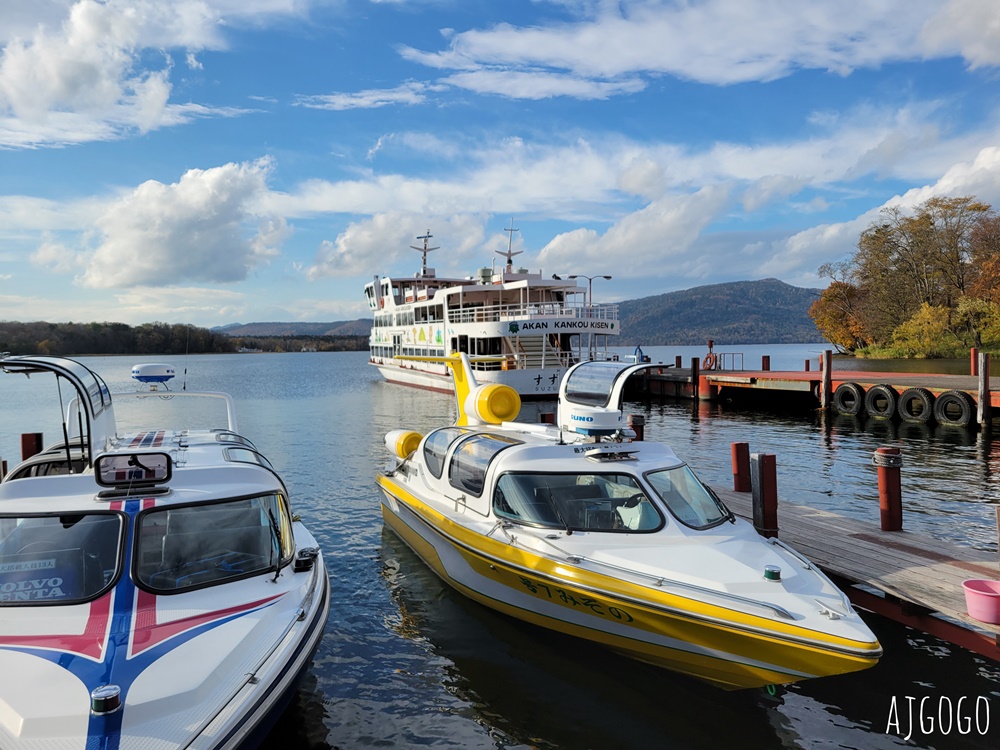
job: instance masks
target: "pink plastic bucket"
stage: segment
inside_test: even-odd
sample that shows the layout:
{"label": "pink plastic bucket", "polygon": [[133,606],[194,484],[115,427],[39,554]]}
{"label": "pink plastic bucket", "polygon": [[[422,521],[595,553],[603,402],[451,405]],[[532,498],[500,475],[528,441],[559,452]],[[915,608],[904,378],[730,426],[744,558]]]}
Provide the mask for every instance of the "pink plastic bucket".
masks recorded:
{"label": "pink plastic bucket", "polygon": [[977,579],[970,579],[963,582],[968,614],[973,618],[991,624],[1000,624],[1000,581]]}

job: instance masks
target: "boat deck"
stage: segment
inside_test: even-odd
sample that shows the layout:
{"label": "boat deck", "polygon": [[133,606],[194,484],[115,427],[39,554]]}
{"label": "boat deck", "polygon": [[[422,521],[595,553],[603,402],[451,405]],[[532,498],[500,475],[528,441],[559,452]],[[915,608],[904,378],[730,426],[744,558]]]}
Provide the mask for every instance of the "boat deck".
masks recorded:
{"label": "boat deck", "polygon": [[[851,584],[844,589],[855,604],[994,659],[1000,661],[1000,625],[988,624],[968,617],[962,581],[969,579],[1000,579],[998,555],[952,544],[905,530],[885,532],[876,525],[855,520],[827,511],[781,501],[778,507],[778,537],[814,562],[838,583]],[[714,488],[734,513],[752,522],[752,494]]]}

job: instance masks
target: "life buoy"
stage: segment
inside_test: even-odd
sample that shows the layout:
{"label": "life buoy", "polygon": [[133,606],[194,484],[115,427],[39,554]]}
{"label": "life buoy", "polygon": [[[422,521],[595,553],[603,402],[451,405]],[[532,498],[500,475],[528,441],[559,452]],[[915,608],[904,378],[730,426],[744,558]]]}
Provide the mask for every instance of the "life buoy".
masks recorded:
{"label": "life buoy", "polygon": [[846,415],[855,416],[860,413],[864,403],[864,391],[858,384],[851,382],[847,382],[839,384],[833,395],[833,405],[835,410],[840,413]]}
{"label": "life buoy", "polygon": [[714,369],[717,363],[717,358],[716,354],[711,352],[704,356],[702,363],[702,370],[710,370]]}
{"label": "life buoy", "polygon": [[926,423],[930,421],[933,415],[934,395],[924,388],[910,388],[905,390],[900,394],[897,404],[897,413],[902,421],[917,423]]}
{"label": "life buoy", "polygon": [[935,399],[933,410],[934,417],[940,425],[959,427],[967,427],[972,423],[976,405],[974,399],[964,391],[952,390],[941,394]]}
{"label": "life buoy", "polygon": [[865,410],[869,415],[879,418],[890,419],[894,417],[897,409],[898,395],[891,386],[884,384],[879,384],[871,387],[865,394],[864,403]]}

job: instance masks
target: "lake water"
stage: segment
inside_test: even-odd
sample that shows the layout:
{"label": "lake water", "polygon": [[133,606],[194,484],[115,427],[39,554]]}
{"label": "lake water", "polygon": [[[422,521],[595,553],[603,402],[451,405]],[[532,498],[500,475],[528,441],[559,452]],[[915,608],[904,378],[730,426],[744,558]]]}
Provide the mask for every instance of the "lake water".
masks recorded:
{"label": "lake water", "polygon": [[[195,355],[169,360],[181,373],[171,387],[232,392],[237,402],[241,429],[284,473],[295,508],[321,542],[331,575],[332,606],[326,634],[293,703],[268,740],[266,748],[594,748],[995,748],[1000,746],[1000,664],[873,615],[865,617],[886,648],[884,660],[867,672],[797,684],[771,694],[763,690],[728,693],[610,654],[592,645],[511,620],[469,601],[440,582],[395,536],[383,529],[373,476],[386,461],[383,433],[401,427],[425,431],[455,418],[455,408],[450,397],[381,383],[364,353]],[[748,441],[752,451],[777,455],[779,495],[785,500],[827,507],[878,523],[877,485],[871,455],[879,445],[898,445],[903,451],[904,525],[982,549],[997,550],[995,513],[1000,449],[997,440],[977,432],[909,427],[820,414],[814,410],[754,411],[738,404],[628,403],[627,412],[647,415],[646,438],[669,441],[707,482],[731,487],[730,442]],[[43,431],[48,444],[59,434],[58,395],[51,379],[1,375],[0,454],[14,464],[19,456],[19,433]],[[802,369],[804,359],[823,351],[817,346],[716,347],[744,352],[746,367],[759,367],[759,353],[770,355],[772,369]],[[129,374],[132,364],[162,358],[80,358],[104,377],[113,391],[138,389]],[[654,361],[704,355],[704,347],[647,348]],[[526,404],[522,418],[532,420],[555,404]],[[121,405],[120,422],[138,423]]]}

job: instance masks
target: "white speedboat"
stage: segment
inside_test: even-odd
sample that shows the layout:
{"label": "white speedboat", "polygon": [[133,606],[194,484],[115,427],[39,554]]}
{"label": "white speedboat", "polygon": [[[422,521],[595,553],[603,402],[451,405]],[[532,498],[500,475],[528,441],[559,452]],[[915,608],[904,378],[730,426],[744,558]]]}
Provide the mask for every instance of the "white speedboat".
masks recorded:
{"label": "white speedboat", "polygon": [[294,693],[295,684],[322,637],[329,609],[329,580],[317,542],[292,511],[285,483],[250,441],[238,434],[233,400],[226,394],[164,391],[162,385],[173,373],[164,365],[140,365],[132,376],[152,384],[153,393],[114,395],[156,399],[207,396],[224,400],[227,414],[225,429],[173,431],[159,426],[129,434],[117,434],[111,393],[99,375],[77,361],[46,357],[0,358],[0,370],[11,373],[55,375],[65,404],[64,440],[14,466],[0,485],[0,739],[1,748],[231,748],[251,746],[260,740]]}
{"label": "white speedboat", "polygon": [[524,398],[551,398],[557,395],[561,378],[569,367],[582,360],[612,358],[608,350],[620,333],[617,304],[594,304],[590,296],[591,286],[577,283],[577,276],[544,278],[541,273],[513,266],[513,257],[519,253],[508,246],[505,265],[499,269],[485,267],[469,278],[443,278],[427,265],[427,253],[439,248],[428,247],[429,233],[420,237],[424,245],[411,247],[423,253],[422,269],[411,277],[377,277],[365,286],[365,296],[374,317],[369,341],[370,361],[388,382],[449,393],[455,391],[447,366],[429,359],[467,352],[479,382],[508,384]]}
{"label": "white speedboat", "polygon": [[569,370],[561,385],[556,425],[513,422],[521,403],[515,392],[497,384],[479,385],[464,356],[449,360],[459,392],[458,422],[425,434],[398,429],[385,436],[395,464],[378,475],[384,521],[444,580],[471,598],[508,615],[602,644],[625,655],[699,678],[728,689],[778,684],[866,669],[883,654],[879,643],[843,593],[810,562],[780,541],[759,536],[751,525],[735,517],[691,469],[664,444],[638,441],[622,421],[621,392],[629,375],[649,366],[586,361]]}

